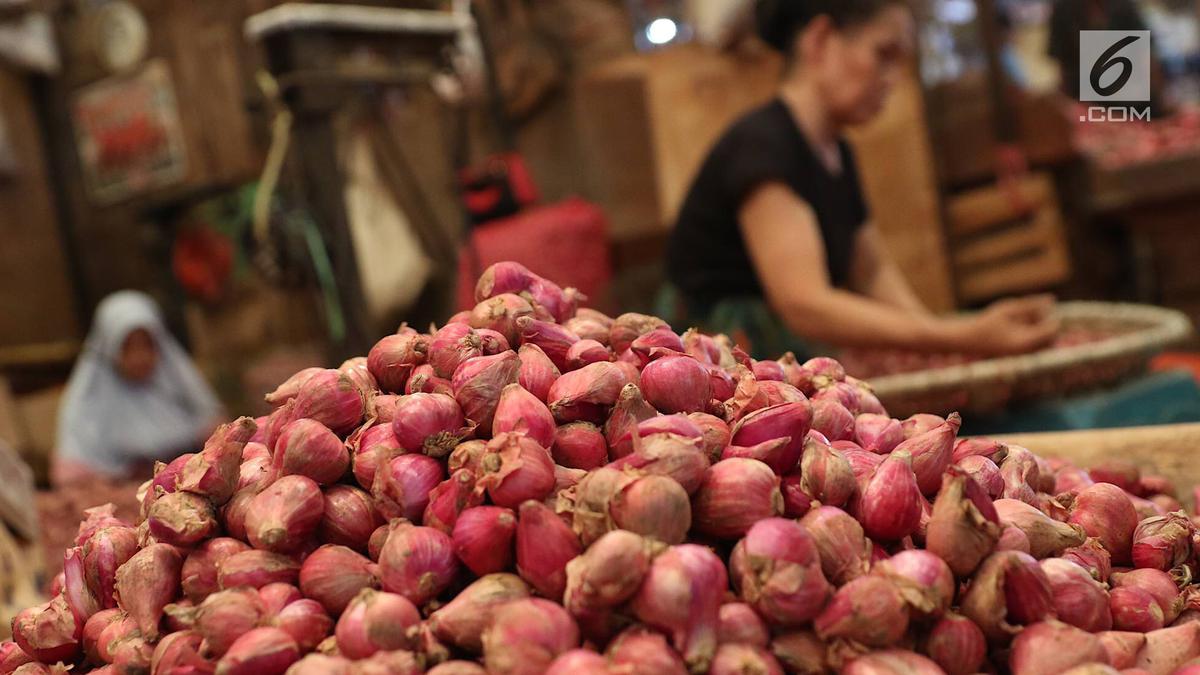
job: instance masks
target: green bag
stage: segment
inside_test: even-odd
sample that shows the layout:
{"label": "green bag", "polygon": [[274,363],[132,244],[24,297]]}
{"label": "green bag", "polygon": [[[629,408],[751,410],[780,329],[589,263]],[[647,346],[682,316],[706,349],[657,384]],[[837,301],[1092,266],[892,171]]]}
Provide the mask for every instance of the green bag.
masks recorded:
{"label": "green bag", "polygon": [[816,344],[796,336],[789,330],[761,297],[747,296],[724,298],[709,306],[686,300],[673,286],[665,285],[659,292],[656,304],[658,315],[668,321],[678,333],[693,327],[710,334],[726,334],[756,360],[776,359],[791,351],[802,362],[823,352]]}

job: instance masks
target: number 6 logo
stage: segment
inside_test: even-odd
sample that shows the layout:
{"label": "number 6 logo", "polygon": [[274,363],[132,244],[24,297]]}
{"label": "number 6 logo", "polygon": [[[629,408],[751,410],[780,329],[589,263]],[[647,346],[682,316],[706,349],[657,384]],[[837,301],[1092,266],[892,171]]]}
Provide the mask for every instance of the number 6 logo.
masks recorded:
{"label": "number 6 logo", "polygon": [[[1139,35],[1129,35],[1118,41],[1101,54],[1092,67],[1090,74],[1090,82],[1094,91],[1102,96],[1107,97],[1111,96],[1122,90],[1132,77],[1134,69],[1133,62],[1127,57],[1117,55],[1125,48],[1141,39]],[[1112,83],[1106,86],[1101,85],[1101,81],[1107,72],[1119,65],[1121,72]]]}
{"label": "number 6 logo", "polygon": [[1140,101],[1150,102],[1151,88],[1152,37],[1149,31],[1085,31],[1080,31],[1079,88],[1080,102]]}

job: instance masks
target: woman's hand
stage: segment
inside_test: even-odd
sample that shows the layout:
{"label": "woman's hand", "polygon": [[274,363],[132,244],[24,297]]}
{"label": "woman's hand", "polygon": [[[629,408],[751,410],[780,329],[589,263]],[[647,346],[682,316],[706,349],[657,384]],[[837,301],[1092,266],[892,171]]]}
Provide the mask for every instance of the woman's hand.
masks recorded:
{"label": "woman's hand", "polygon": [[999,356],[1029,353],[1050,344],[1058,333],[1059,323],[1054,316],[1055,297],[1047,295],[999,300],[977,316],[959,320],[960,345],[961,351]]}

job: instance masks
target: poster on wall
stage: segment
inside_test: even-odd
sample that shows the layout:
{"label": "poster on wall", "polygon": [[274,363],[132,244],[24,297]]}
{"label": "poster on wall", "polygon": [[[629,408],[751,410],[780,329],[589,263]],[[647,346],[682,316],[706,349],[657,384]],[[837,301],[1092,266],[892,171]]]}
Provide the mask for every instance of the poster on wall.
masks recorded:
{"label": "poster on wall", "polygon": [[77,94],[72,105],[72,115],[83,174],[89,197],[97,203],[111,204],[135,195],[181,182],[186,174],[185,144],[169,69],[163,60],[154,60],[132,75],[109,78],[81,89]]}

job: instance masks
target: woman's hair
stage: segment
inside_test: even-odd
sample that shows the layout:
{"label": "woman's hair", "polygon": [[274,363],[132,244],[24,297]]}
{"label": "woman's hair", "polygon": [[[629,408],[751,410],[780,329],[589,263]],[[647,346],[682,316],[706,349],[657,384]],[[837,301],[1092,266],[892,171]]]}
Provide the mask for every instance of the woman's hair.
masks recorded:
{"label": "woman's hair", "polygon": [[905,0],[756,0],[755,17],[758,33],[763,40],[775,49],[786,54],[790,52],[797,35],[812,21],[822,15],[829,17],[835,26],[845,28],[868,22],[883,9],[893,5],[903,5]]}

